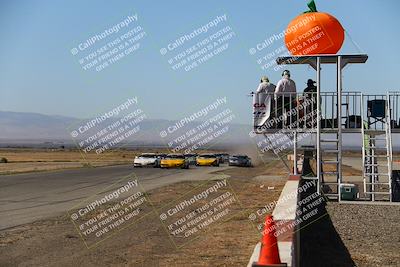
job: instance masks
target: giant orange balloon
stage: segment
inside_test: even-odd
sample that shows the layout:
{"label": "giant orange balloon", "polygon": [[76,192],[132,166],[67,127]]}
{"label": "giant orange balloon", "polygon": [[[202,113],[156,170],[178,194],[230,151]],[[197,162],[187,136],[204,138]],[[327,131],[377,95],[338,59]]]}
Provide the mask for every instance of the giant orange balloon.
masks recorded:
{"label": "giant orange balloon", "polygon": [[344,29],[338,20],[330,14],[316,11],[314,3],[314,10],[300,15],[291,21],[288,26],[285,33],[285,44],[287,48],[292,55],[304,55],[327,54],[336,54],[340,49],[344,40]]}

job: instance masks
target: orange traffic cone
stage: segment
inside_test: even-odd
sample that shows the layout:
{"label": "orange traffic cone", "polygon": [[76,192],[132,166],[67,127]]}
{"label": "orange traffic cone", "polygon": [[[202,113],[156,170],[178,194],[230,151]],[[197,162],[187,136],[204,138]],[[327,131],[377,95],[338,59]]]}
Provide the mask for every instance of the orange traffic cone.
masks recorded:
{"label": "orange traffic cone", "polygon": [[282,264],[280,259],[277,241],[275,234],[275,223],[273,219],[272,215],[268,215],[266,218],[261,245],[260,253],[258,262],[253,264],[253,267],[264,266],[287,266],[287,264]]}

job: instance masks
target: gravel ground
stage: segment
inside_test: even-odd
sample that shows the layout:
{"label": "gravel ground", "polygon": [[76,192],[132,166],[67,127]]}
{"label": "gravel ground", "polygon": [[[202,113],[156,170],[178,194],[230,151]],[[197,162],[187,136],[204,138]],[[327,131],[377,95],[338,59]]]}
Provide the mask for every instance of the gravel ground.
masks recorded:
{"label": "gravel ground", "polygon": [[[300,256],[300,266],[339,266],[343,267],[362,266],[400,266],[400,205],[393,205],[361,204],[340,204],[337,202],[322,202],[317,206],[318,212],[316,216],[302,222],[300,226],[300,245],[299,250]],[[301,193],[301,198],[304,199],[315,192],[315,187],[311,190]],[[303,205],[300,210],[304,209]]]}
{"label": "gravel ground", "polygon": [[357,266],[400,266],[400,205],[393,206],[385,205],[367,205],[341,204],[330,202],[326,207],[335,228],[349,252],[354,262]]}

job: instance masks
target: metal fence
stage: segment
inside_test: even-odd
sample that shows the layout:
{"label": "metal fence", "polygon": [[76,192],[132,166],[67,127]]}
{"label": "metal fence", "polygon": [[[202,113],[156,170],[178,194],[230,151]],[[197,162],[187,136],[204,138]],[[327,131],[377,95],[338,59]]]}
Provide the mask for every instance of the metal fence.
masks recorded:
{"label": "metal fence", "polygon": [[[317,119],[320,118],[320,125],[321,129],[336,129],[340,127],[343,129],[360,129],[364,123],[365,128],[379,130],[384,129],[385,110],[386,101],[389,100],[391,124],[392,128],[399,128],[400,122],[399,112],[400,108],[400,92],[391,92],[387,95],[379,94],[363,94],[360,92],[342,92],[342,100],[339,107],[337,101],[338,97],[336,92],[321,92],[320,97],[321,112],[319,117],[317,110],[317,93],[313,92],[305,93],[257,93],[253,95],[254,119],[254,127],[257,128],[261,127],[266,130],[271,129],[317,129]],[[341,118],[338,118],[338,109],[341,108]]]}

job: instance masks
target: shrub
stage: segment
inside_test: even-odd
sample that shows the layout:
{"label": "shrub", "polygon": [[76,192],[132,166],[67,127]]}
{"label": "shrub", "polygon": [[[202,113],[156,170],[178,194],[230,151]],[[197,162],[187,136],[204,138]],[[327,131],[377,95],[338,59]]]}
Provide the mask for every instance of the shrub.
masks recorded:
{"label": "shrub", "polygon": [[93,166],[89,163],[82,163],[82,167],[87,168],[92,168]]}

